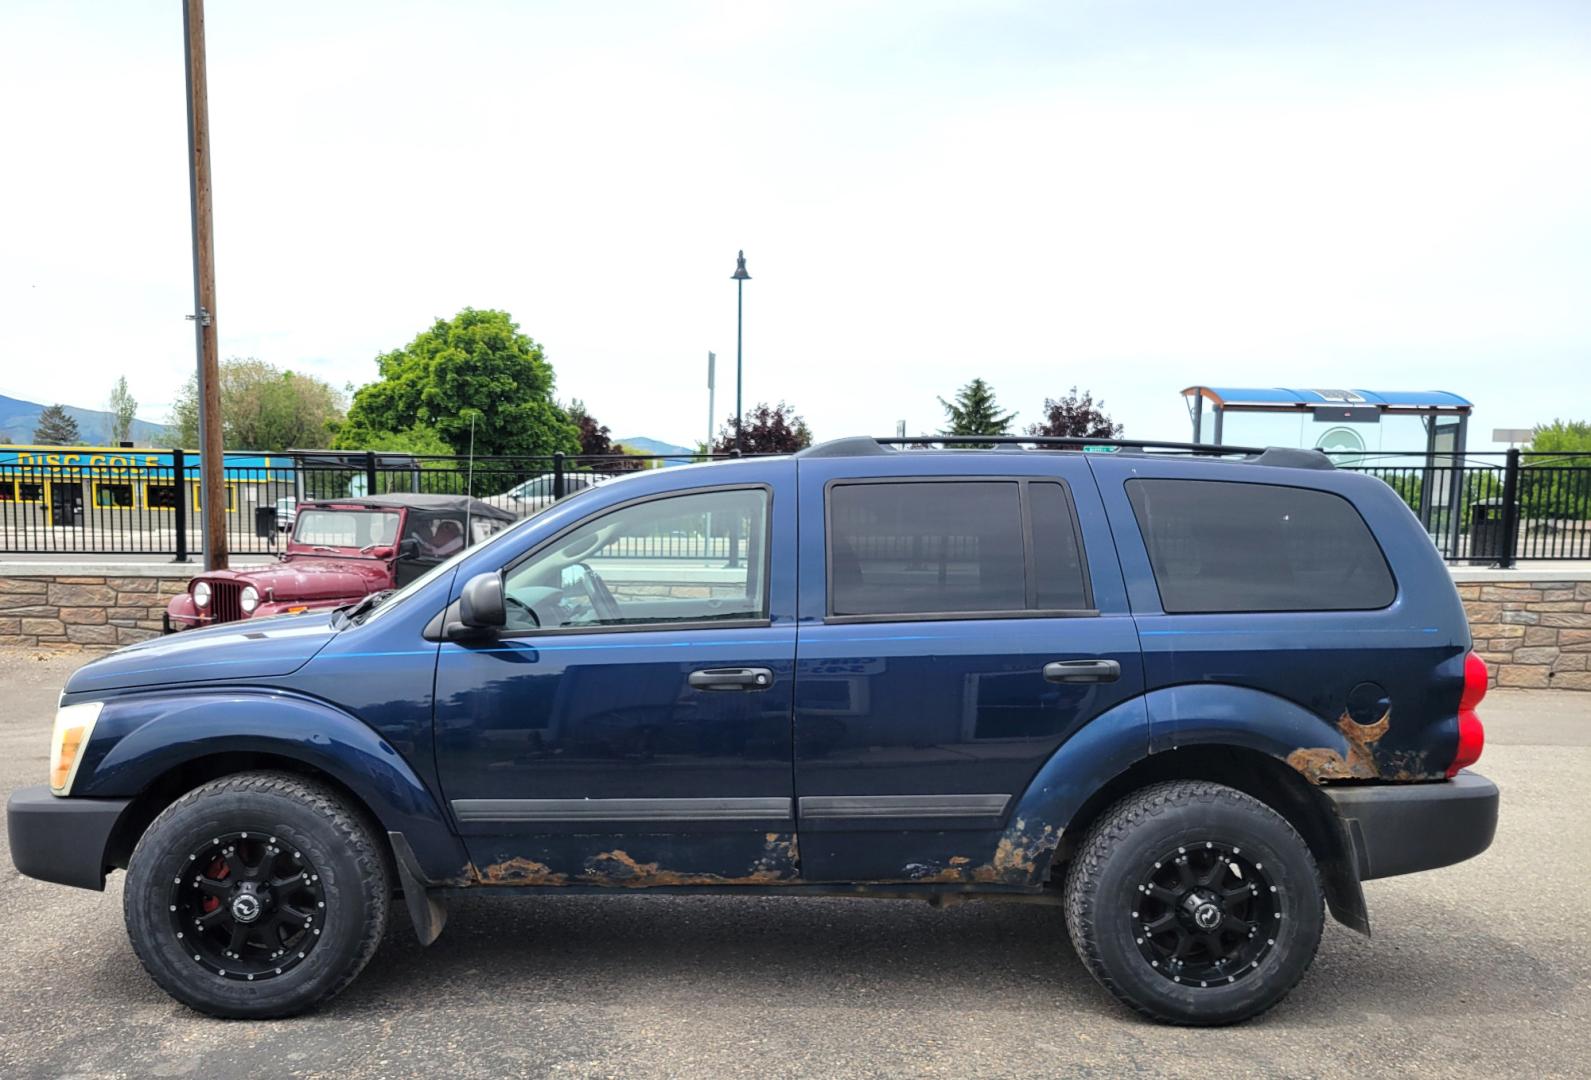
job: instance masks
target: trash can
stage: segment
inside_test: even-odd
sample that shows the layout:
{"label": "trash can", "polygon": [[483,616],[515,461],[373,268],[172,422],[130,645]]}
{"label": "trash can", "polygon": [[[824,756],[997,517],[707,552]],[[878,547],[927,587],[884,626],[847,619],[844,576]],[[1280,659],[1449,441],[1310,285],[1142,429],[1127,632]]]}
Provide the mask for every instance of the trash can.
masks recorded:
{"label": "trash can", "polygon": [[1499,498],[1490,498],[1471,503],[1468,552],[1470,565],[1490,565],[1503,558],[1505,546],[1505,518],[1503,500]]}
{"label": "trash can", "polygon": [[257,506],[255,510],[254,517],[255,533],[256,537],[270,540],[274,543],[277,533],[277,509],[273,506]]}

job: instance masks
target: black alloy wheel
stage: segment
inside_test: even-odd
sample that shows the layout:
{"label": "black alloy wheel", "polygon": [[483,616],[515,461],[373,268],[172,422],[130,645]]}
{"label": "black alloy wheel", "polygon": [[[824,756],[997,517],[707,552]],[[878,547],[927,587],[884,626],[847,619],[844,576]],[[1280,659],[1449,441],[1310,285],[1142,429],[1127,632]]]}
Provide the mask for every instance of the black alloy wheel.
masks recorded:
{"label": "black alloy wheel", "polygon": [[218,835],[187,857],[191,873],[174,875],[169,906],[176,938],[186,941],[195,963],[220,976],[245,981],[280,976],[303,961],[323,933],[325,905],[319,876],[301,850],[293,850],[276,836],[241,831]]}
{"label": "black alloy wheel", "polygon": [[1065,871],[1065,905],[1068,929],[1081,960],[1094,978],[1121,1001],[1147,1017],[1164,1022],[1198,1025],[1229,1024],[1252,1017],[1281,1001],[1300,980],[1314,958],[1322,934],[1325,905],[1314,854],[1284,816],[1248,794],[1214,782],[1183,780],[1158,783],[1126,796],[1096,818]]}
{"label": "black alloy wheel", "polygon": [[1137,929],[1136,944],[1153,969],[1173,982],[1201,986],[1235,982],[1257,970],[1267,950],[1275,946],[1276,923],[1281,919],[1276,886],[1264,872],[1263,863],[1244,857],[1241,847],[1207,841],[1192,847],[1180,846],[1161,855],[1138,886],[1138,895],[1129,902]]}

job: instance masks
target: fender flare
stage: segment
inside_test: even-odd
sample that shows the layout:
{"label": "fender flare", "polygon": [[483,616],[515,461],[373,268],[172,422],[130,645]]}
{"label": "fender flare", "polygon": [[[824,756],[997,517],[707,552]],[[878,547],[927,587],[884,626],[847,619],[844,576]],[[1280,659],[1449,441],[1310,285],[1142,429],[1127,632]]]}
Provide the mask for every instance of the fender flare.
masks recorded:
{"label": "fender flare", "polygon": [[87,777],[80,773],[73,796],[137,798],[162,776],[187,762],[228,753],[262,753],[297,761],[326,774],[351,791],[376,818],[382,831],[405,836],[418,867],[430,882],[456,882],[463,876],[468,857],[438,800],[396,748],[358,718],[317,699],[283,691],[244,688],[133,696],[107,700],[91,744],[106,734],[115,738],[101,754]]}
{"label": "fender flare", "polygon": [[[1319,790],[1287,760],[1301,746],[1337,746],[1347,751],[1344,735],[1320,717],[1284,699],[1249,688],[1213,683],[1164,688],[1122,703],[1091,721],[1060,747],[1042,767],[1016,805],[1002,842],[1031,855],[1022,866],[1030,875],[1026,884],[1039,887],[1048,879],[1061,837],[1087,802],[1135,766],[1151,760],[1157,754],[1190,746],[1234,747],[1263,753],[1298,774],[1300,789]],[[1351,839],[1330,799],[1317,797],[1331,847],[1319,864],[1333,914],[1348,926],[1368,934],[1368,918]]]}

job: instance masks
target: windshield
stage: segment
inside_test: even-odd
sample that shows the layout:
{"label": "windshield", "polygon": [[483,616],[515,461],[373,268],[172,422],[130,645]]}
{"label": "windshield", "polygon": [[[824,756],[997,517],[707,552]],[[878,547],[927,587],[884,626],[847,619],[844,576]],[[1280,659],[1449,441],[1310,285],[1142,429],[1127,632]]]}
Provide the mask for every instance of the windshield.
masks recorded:
{"label": "windshield", "polygon": [[[499,545],[524,529],[539,521],[538,517],[529,517],[511,525],[479,544],[459,552],[385,598],[380,604],[363,619],[364,623],[376,621],[401,606],[403,602],[443,575],[452,571],[462,558]],[[561,505],[567,505],[586,498],[596,489],[588,487],[566,499]]]}
{"label": "windshield", "polygon": [[345,548],[362,548],[374,545],[392,545],[397,539],[400,515],[396,512],[307,509],[297,513],[293,538],[295,542],[310,545]]}

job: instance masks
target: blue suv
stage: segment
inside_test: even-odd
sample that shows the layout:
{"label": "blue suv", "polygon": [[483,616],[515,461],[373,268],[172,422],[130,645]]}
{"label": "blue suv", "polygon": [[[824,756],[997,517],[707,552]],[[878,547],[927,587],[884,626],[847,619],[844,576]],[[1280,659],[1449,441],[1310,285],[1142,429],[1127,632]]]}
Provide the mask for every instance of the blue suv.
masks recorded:
{"label": "blue suv", "polygon": [[380,942],[396,897],[427,945],[442,931],[449,894],[463,888],[590,893],[637,891],[1003,900],[1063,904],[1071,938],[1090,973],[1125,1004],[1156,1020],[1204,1025],[1240,1021],[1278,1002],[1305,973],[1321,938],[1324,914],[1369,933],[1361,881],[1444,866],[1483,852],[1496,830],[1497,787],[1470,771],[1484,738],[1474,711],[1488,682],[1448,572],[1416,518],[1381,480],[1337,471],[1318,453],[1073,440],[933,440],[941,449],[849,438],[794,454],[648,472],[585,490],[387,594],[339,610],[219,626],[132,646],[73,673],[54,721],[50,784],[13,793],[7,809],[13,861],[24,875],[96,890],[121,867],[129,938],[150,976],[179,1001],[213,1016],[282,1017],[322,1003],[354,979]]}

